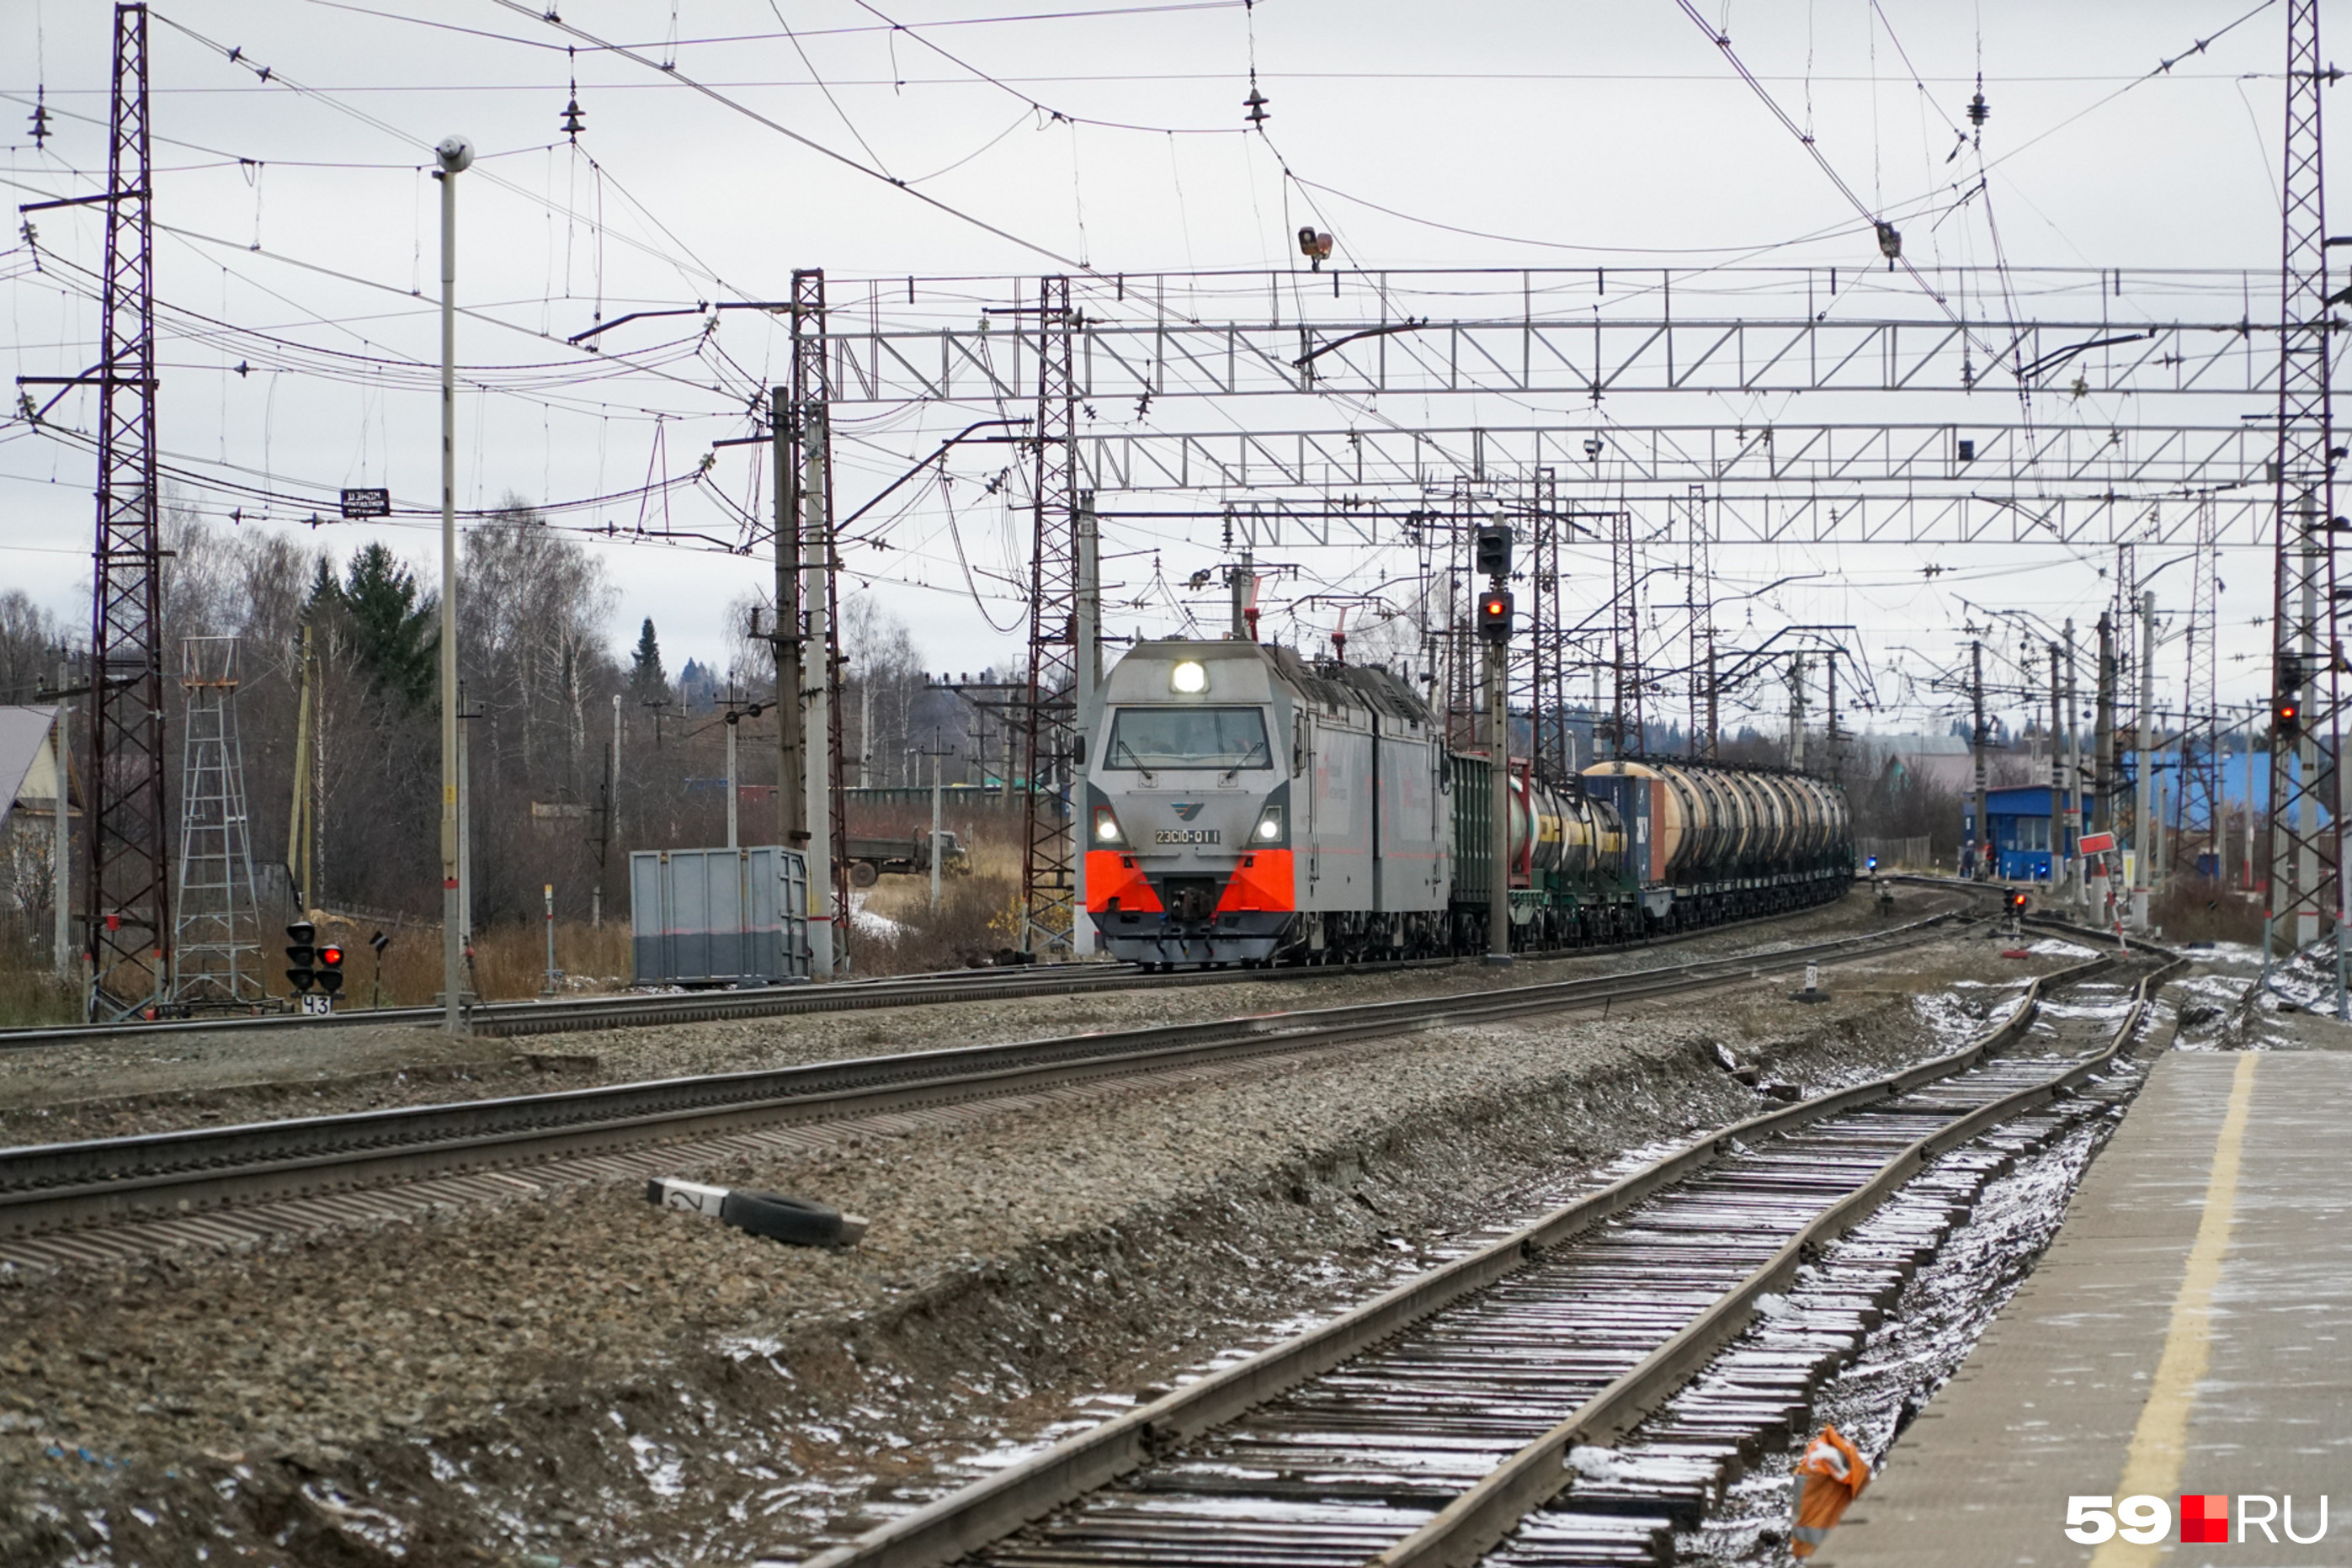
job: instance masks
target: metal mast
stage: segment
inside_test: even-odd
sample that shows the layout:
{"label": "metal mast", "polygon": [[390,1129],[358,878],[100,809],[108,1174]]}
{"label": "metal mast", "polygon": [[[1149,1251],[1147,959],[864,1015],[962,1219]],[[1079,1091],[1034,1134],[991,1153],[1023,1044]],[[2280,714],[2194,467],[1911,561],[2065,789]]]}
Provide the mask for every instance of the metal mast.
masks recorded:
{"label": "metal mast", "polygon": [[2320,63],[2318,0],[2289,0],[2283,193],[2282,318],[2275,487],[2273,694],[2276,698],[2300,697],[2298,722],[2273,726],[2265,861],[2272,883],[2264,935],[2264,976],[2269,977],[2283,944],[2300,950],[2332,928],[2335,935],[2335,1011],[2346,1014],[2345,957],[2340,890],[2341,813],[2324,800],[2323,758],[2336,756],[2339,725],[2337,674],[2343,656],[2337,636],[2331,530],[2334,517],[2328,305],[2322,145],[2322,92],[2340,73]]}
{"label": "metal mast", "polygon": [[88,914],[92,1018],[118,1018],[139,1011],[161,998],[170,971],[163,683],[160,655],[160,570],[156,439],[148,14],[144,4],[116,6],[101,306],[96,548],[94,564],[91,753]]}
{"label": "metal mast", "polygon": [[266,996],[247,809],[235,699],[239,682],[238,640],[231,635],[184,638],[182,682],[185,708],[176,934],[173,953],[172,1002],[176,1006],[259,1005]]}
{"label": "metal mast", "polygon": [[[2221,777],[2220,730],[2217,699],[2218,570],[2218,509],[2210,495],[2198,497],[2191,599],[2187,632],[2187,680],[2183,699],[2180,791],[2177,807],[2184,852],[2197,834],[2214,857],[2218,873],[2225,810]],[[2182,856],[2193,873],[2197,866],[2196,851]]]}
{"label": "metal mast", "polygon": [[1642,657],[1640,645],[1639,571],[1634,545],[1633,508],[1622,505],[1613,514],[1612,527],[1612,657],[1614,679],[1614,753],[1621,756],[1641,755],[1647,749],[1642,705]]}
{"label": "metal mast", "polygon": [[1713,622],[1712,539],[1708,524],[1706,495],[1704,486],[1692,486],[1685,505],[1687,557],[1686,596],[1688,615],[1689,756],[1713,758],[1716,753],[1715,629]]}
{"label": "metal mast", "polygon": [[1041,279],[1038,311],[1038,402],[1033,492],[1033,535],[1028,683],[1021,716],[1029,797],[1023,873],[1024,951],[1070,947],[1075,928],[1076,877],[1071,833],[1075,814],[1064,813],[1056,787],[1060,772],[1075,752],[1076,646],[1075,614],[1078,588],[1076,532],[1077,470],[1074,339],[1076,328],[1067,277]]}
{"label": "metal mast", "polygon": [[1530,758],[1538,770],[1554,779],[1566,779],[1572,771],[1565,696],[1565,632],[1561,618],[1559,543],[1567,521],[1559,516],[1556,470],[1543,465],[1531,476],[1530,503],[1526,528],[1528,592],[1529,670],[1528,707],[1530,717]]}
{"label": "metal mast", "polygon": [[[835,853],[845,831],[845,798],[843,792],[837,557],[835,536],[829,412],[831,402],[824,273],[820,269],[796,269],[792,276],[791,427],[778,434],[794,459],[782,466],[790,486],[790,507],[779,517],[779,560],[792,554],[800,571],[798,620],[778,625],[778,636],[799,639],[798,674],[804,705],[798,737],[803,800],[800,821],[805,826],[813,964],[819,979],[839,967],[845,947],[849,898],[845,860]],[[798,551],[787,550],[780,530],[798,529]],[[796,786],[787,776],[779,781],[779,796]],[[789,695],[779,691],[779,702],[793,706]]]}

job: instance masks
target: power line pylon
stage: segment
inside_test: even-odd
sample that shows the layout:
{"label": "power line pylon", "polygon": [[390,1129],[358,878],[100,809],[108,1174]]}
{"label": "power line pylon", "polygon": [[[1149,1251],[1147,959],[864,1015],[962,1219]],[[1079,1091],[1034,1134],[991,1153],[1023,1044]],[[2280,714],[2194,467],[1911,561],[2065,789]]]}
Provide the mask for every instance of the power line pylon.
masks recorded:
{"label": "power line pylon", "polygon": [[[2346,959],[2340,876],[2342,831],[2336,802],[2323,801],[2326,778],[2320,760],[2339,755],[2338,671],[2344,657],[2337,634],[2332,539],[2334,522],[2329,304],[2321,133],[2323,89],[2342,74],[2320,63],[2318,0],[2289,0],[2283,197],[2282,319],[2275,486],[2273,715],[2266,855],[2271,888],[2264,931],[2264,980],[2270,981],[2281,942],[2298,951],[2334,932],[2334,1011],[2347,1017]],[[2280,724],[2278,710],[2289,697],[2300,703],[2294,724]]]}
{"label": "power line pylon", "polygon": [[[2191,601],[2186,634],[2187,680],[2183,696],[2182,734],[2182,774],[2179,810],[2183,842],[2201,841],[2219,862],[2225,810],[2221,778],[2220,732],[2217,700],[2217,653],[2219,577],[2218,510],[2210,496],[2198,497]],[[2192,873],[2198,864],[2194,852],[2182,856]]]}
{"label": "power line pylon", "polygon": [[1042,278],[1037,316],[1039,371],[1033,497],[1033,535],[1027,693],[1021,715],[1029,794],[1024,862],[1022,947],[1027,952],[1071,947],[1078,915],[1073,831],[1077,801],[1066,818],[1056,789],[1057,777],[1076,753],[1076,605],[1079,589],[1076,537],[1078,486],[1074,340],[1076,329],[1067,277]]}
{"label": "power line pylon", "polygon": [[163,685],[160,653],[160,574],[153,295],[148,12],[144,5],[116,5],[99,368],[92,373],[100,389],[93,656],[88,918],[92,1018],[126,1017],[162,998],[171,970]]}

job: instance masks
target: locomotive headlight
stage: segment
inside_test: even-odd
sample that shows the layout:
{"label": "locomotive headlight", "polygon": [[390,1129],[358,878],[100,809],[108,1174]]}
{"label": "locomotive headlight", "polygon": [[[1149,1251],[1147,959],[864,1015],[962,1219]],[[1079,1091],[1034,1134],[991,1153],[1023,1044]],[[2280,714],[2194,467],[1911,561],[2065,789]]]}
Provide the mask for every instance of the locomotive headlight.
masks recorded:
{"label": "locomotive headlight", "polygon": [[1253,832],[1253,841],[1262,844],[1270,844],[1278,841],[1283,836],[1283,809],[1277,805],[1268,805],[1264,809]]}
{"label": "locomotive headlight", "polygon": [[1171,687],[1177,694],[1196,695],[1204,692],[1208,683],[1204,665],[1197,661],[1183,661],[1175,664],[1171,672]]}
{"label": "locomotive headlight", "polygon": [[1094,835],[1098,843],[1111,846],[1123,841],[1123,833],[1111,809],[1107,806],[1097,806],[1094,811]]}

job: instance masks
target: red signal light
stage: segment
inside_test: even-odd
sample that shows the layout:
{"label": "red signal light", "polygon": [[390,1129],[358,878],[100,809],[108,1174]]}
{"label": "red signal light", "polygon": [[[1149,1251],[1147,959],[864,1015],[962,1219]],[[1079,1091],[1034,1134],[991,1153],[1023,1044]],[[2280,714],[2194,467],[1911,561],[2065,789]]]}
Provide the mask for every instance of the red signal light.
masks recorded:
{"label": "red signal light", "polygon": [[319,949],[317,955],[320,961],[328,966],[338,966],[343,961],[344,952],[340,946],[327,946]]}
{"label": "red signal light", "polygon": [[1508,590],[1494,589],[1480,596],[1477,606],[1477,621],[1480,632],[1487,640],[1499,643],[1507,641],[1512,633],[1514,601]]}

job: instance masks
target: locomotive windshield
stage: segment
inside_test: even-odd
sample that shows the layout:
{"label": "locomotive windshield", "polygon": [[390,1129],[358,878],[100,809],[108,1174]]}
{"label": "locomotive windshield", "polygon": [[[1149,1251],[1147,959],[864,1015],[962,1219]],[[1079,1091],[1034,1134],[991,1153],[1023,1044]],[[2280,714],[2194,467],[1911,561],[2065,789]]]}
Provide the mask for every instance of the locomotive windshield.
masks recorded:
{"label": "locomotive windshield", "polygon": [[1105,766],[1115,768],[1157,769],[1167,768],[1265,768],[1273,766],[1263,710],[1253,707],[1123,707],[1116,713],[1104,755]]}

